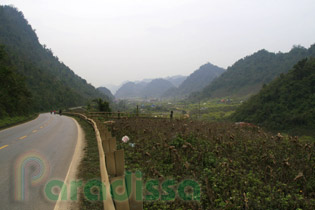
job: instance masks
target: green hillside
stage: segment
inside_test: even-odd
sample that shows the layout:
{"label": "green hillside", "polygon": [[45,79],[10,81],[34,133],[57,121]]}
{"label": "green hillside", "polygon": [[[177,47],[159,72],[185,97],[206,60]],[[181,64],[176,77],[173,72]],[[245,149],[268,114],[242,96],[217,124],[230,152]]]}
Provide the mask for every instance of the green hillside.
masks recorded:
{"label": "green hillside", "polygon": [[31,94],[26,87],[24,79],[20,75],[16,73],[16,69],[9,59],[4,49],[4,46],[0,46],[0,118],[6,117],[10,117],[20,115],[25,115],[29,113],[32,103]]}
{"label": "green hillside", "polygon": [[315,44],[308,49],[298,46],[294,47],[289,53],[271,53],[265,50],[261,50],[236,62],[235,64],[228,68],[226,72],[225,72],[206,87],[205,87],[199,95],[202,98],[208,98],[233,96],[240,97],[249,96],[258,93],[264,84],[267,84],[282,73],[286,73],[290,69],[300,60],[307,57],[315,56]]}
{"label": "green hillside", "polygon": [[108,88],[104,87],[98,87],[97,90],[106,95],[109,99],[113,100],[114,98],[114,96]]}
{"label": "green hillside", "polygon": [[292,129],[297,127],[304,128],[314,128],[315,124],[315,58],[310,58],[308,59],[304,59],[298,62],[291,71],[286,74],[282,74],[268,85],[264,86],[262,90],[256,95],[252,97],[240,107],[232,117],[235,121],[243,121],[255,123],[271,129]]}
{"label": "green hillside", "polygon": [[64,64],[55,56],[53,54],[51,50],[41,45],[35,32],[24,17],[24,15],[15,8],[8,6],[0,6],[0,44],[5,45],[6,49],[11,61],[16,68],[17,73],[25,77],[26,86],[32,94],[34,103],[32,109],[35,111],[39,111],[48,110],[53,108],[68,107],[82,105],[92,98],[104,98],[105,95],[96,90],[93,86],[89,84],[83,79],[78,76]]}

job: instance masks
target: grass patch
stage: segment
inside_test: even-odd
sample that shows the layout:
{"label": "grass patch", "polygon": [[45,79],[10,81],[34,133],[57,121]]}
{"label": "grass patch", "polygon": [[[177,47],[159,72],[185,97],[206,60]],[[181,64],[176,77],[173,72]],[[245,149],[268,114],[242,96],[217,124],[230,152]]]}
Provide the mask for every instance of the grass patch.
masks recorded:
{"label": "grass patch", "polygon": [[30,121],[38,117],[38,114],[31,114],[33,115],[23,116],[7,117],[0,119],[0,130],[7,128],[24,123],[28,121]]}
{"label": "grass patch", "polygon": [[[86,143],[84,150],[84,156],[79,166],[78,173],[78,179],[83,181],[83,185],[81,186],[85,186],[88,181],[92,180],[96,180],[101,181],[100,172],[100,166],[98,149],[97,142],[94,130],[92,126],[86,121],[78,117],[74,117],[80,125],[83,130],[84,130]],[[83,189],[81,189],[79,197],[79,209],[89,209],[87,210],[96,209],[103,209],[103,202],[98,200],[99,201],[92,201],[86,198],[83,193]],[[92,193],[99,195],[99,191],[96,189],[92,189]]]}

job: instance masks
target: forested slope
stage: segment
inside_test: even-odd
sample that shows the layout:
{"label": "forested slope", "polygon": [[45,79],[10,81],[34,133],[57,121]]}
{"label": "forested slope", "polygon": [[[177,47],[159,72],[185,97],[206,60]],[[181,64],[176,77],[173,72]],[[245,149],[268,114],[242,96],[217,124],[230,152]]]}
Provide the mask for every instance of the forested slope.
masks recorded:
{"label": "forested slope", "polygon": [[291,71],[286,74],[282,74],[268,85],[264,86],[260,92],[252,97],[240,107],[232,117],[235,121],[243,121],[255,123],[271,129],[292,129],[297,127],[314,129],[315,125],[315,58],[310,58],[308,59],[304,59],[298,62]]}
{"label": "forested slope", "polygon": [[114,96],[108,88],[104,87],[98,87],[97,90],[106,95],[109,99],[113,100],[114,98]]}
{"label": "forested slope", "polygon": [[225,72],[206,87],[205,87],[199,95],[200,98],[222,97],[235,96],[240,97],[249,96],[258,93],[264,84],[268,84],[270,82],[282,73],[286,73],[300,60],[307,57],[315,56],[315,44],[308,49],[298,46],[294,47],[289,53],[271,53],[265,50],[261,50],[236,62],[235,64],[228,68],[226,72]]}
{"label": "forested slope", "polygon": [[23,77],[16,73],[16,68],[9,59],[9,58],[5,51],[4,46],[0,45],[0,119],[4,117],[10,117],[18,115],[24,115],[28,114],[32,105],[31,93],[29,91],[26,87]]}
{"label": "forested slope", "polygon": [[0,44],[6,45],[6,50],[12,62],[16,68],[17,73],[23,75],[25,78],[26,86],[32,94],[34,103],[32,109],[38,111],[61,107],[68,107],[80,105],[84,105],[89,100],[93,98],[104,98],[105,95],[96,90],[93,86],[89,84],[83,79],[78,76],[55,56],[53,54],[51,50],[41,45],[35,32],[24,17],[24,15],[15,8],[8,6],[0,6]]}

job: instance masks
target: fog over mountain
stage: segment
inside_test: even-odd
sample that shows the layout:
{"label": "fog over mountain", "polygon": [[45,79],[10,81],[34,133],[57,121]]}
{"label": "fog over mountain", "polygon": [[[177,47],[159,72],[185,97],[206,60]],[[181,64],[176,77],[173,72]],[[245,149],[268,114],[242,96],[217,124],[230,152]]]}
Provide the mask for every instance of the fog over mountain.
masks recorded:
{"label": "fog over mountain", "polygon": [[115,97],[118,98],[160,98],[164,92],[170,88],[175,87],[170,81],[163,79],[154,79],[149,82],[139,82],[137,83],[133,82],[129,82],[125,84],[116,92]]}
{"label": "fog over mountain", "polygon": [[[126,92],[131,94],[130,97],[140,97],[139,92],[137,89],[142,88],[144,84],[148,84],[154,80],[157,80],[155,79],[145,79],[141,80],[131,81],[126,81],[119,85],[107,84],[106,84],[100,87],[105,87],[111,91],[111,93],[115,95],[118,90],[122,87],[124,87],[119,92],[117,95],[126,97],[128,94],[127,95],[123,93],[126,86],[127,87],[132,87],[131,89],[134,91],[129,90]],[[178,87],[187,77],[188,76],[176,75],[174,76],[169,76],[161,79],[171,82],[170,83],[173,85],[170,87]],[[140,87],[135,87],[138,86]]]}

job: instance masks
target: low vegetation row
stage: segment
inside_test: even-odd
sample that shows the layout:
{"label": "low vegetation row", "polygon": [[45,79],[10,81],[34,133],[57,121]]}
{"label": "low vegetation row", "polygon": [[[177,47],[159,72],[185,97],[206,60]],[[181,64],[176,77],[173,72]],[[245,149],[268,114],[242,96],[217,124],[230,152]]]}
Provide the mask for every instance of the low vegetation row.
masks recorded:
{"label": "low vegetation row", "polygon": [[[314,140],[310,138],[276,135],[272,135],[259,128],[249,124],[215,123],[188,120],[148,119],[132,118],[117,120],[110,126],[112,132],[118,139],[118,147],[125,150],[126,171],[142,171],[145,181],[152,179],[159,179],[161,184],[164,180],[174,179],[176,184],[186,179],[194,180],[201,185],[201,194],[200,201],[196,200],[188,202],[181,200],[178,196],[173,200],[167,201],[159,199],[144,203],[144,208],[152,210],[169,209],[265,209],[315,209],[315,159]],[[125,135],[131,139],[127,142],[120,141]],[[170,192],[162,192],[160,193],[166,195]]]}

